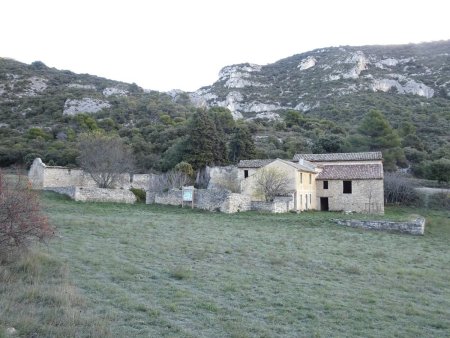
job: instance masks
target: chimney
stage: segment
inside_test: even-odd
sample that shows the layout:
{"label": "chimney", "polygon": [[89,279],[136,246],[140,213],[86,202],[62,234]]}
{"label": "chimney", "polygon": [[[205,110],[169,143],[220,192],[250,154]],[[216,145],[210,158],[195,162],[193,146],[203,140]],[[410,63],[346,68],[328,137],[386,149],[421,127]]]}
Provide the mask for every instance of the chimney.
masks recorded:
{"label": "chimney", "polygon": [[302,158],[300,158],[298,163],[301,165],[304,165],[304,159]]}

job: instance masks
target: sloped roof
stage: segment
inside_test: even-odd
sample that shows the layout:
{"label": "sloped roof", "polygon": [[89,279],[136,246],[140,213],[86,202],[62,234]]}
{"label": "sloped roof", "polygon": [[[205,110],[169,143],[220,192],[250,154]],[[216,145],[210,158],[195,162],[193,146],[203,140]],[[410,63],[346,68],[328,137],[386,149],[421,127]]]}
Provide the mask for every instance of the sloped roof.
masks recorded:
{"label": "sloped roof", "polygon": [[322,172],[320,172],[316,178],[316,180],[335,180],[340,179],[344,180],[373,179],[383,179],[383,168],[381,164],[351,164],[347,165],[328,165],[324,166]]}
{"label": "sloped roof", "polygon": [[303,161],[303,164],[297,163],[299,162],[294,162],[280,159],[276,159],[295,168],[299,170],[301,170],[314,173],[315,171],[316,166],[310,162],[306,161]]}
{"label": "sloped roof", "polygon": [[276,160],[274,159],[256,159],[252,160],[240,160],[238,164],[238,167],[241,168],[259,168],[264,166]]}
{"label": "sloped roof", "polygon": [[302,159],[313,162],[322,162],[345,161],[357,161],[378,160],[382,160],[382,152],[359,152],[357,153],[339,153],[317,154],[295,154],[293,158],[294,161],[299,161],[297,160]]}

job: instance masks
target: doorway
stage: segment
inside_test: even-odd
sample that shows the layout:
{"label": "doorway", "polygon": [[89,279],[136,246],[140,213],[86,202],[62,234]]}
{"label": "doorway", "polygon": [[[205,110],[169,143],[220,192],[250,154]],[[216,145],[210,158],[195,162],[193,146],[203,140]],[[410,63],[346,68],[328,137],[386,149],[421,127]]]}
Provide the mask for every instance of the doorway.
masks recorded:
{"label": "doorway", "polygon": [[329,211],[329,202],[328,197],[320,197],[320,210],[323,211]]}

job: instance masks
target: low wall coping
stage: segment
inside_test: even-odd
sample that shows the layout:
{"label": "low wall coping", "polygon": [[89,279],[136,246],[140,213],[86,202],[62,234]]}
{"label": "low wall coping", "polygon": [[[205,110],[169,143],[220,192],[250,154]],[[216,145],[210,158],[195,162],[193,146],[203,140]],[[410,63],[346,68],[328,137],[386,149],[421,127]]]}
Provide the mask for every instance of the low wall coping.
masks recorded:
{"label": "low wall coping", "polygon": [[410,234],[415,235],[424,235],[425,225],[426,221],[424,217],[417,216],[413,219],[408,221],[400,221],[378,220],[351,220],[333,219],[333,221],[339,225],[349,226],[350,227],[367,229],[372,230],[391,231]]}

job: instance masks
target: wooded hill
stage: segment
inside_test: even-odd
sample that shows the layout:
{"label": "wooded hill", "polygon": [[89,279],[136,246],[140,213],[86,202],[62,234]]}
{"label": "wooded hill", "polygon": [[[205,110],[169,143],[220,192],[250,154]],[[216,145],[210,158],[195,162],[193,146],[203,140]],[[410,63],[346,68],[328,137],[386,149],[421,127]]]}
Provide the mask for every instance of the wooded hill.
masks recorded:
{"label": "wooded hill", "polygon": [[[9,59],[0,59],[0,166],[27,165],[33,157],[40,156],[46,163],[62,165],[76,165],[77,149],[77,135],[83,132],[98,130],[118,134],[133,148],[138,171],[168,170],[181,161],[194,161],[195,165],[232,163],[242,158],[290,158],[296,152],[325,152],[383,150],[386,160],[386,168],[409,167],[419,176],[436,177],[435,165],[448,165],[450,158],[450,41],[415,45],[346,47],[326,48],[296,55],[265,66],[245,64],[228,66],[221,71],[217,82],[194,93],[145,91],[136,85],[114,81],[86,74],[77,74],[48,67],[38,60],[29,65]],[[220,143],[219,149],[210,150],[214,155],[193,159],[193,155],[200,151],[193,145],[202,144],[201,137]],[[210,130],[208,134],[196,134],[200,141],[193,140],[194,119],[201,119]]]}

